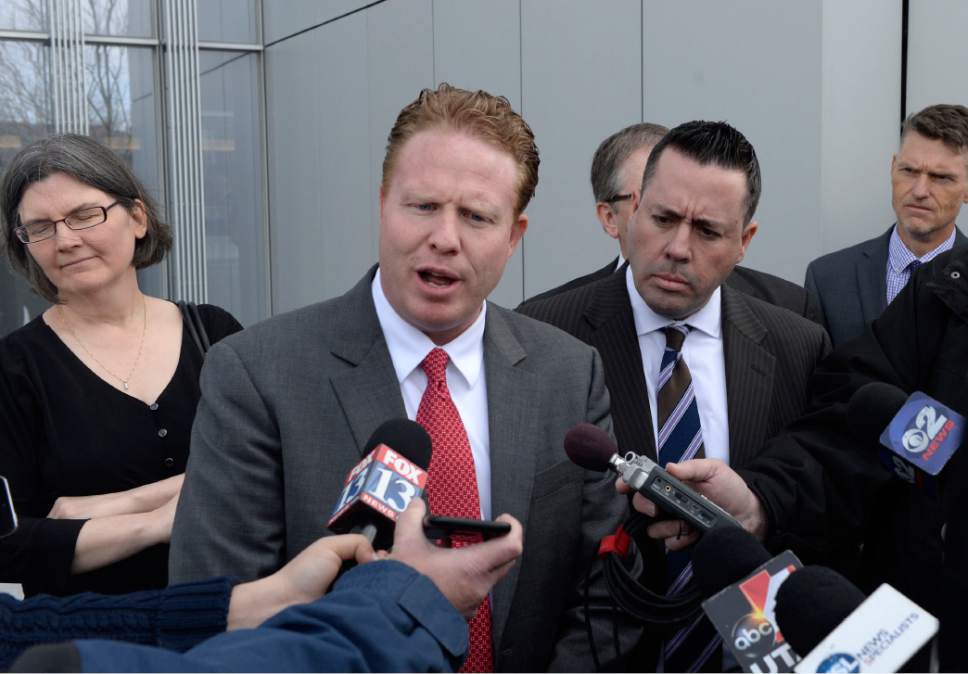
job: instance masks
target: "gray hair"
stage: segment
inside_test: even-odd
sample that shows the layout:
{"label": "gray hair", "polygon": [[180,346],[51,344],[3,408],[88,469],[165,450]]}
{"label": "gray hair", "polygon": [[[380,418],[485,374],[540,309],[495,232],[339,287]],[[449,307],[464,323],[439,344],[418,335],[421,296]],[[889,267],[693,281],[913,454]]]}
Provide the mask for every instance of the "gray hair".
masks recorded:
{"label": "gray hair", "polygon": [[19,223],[19,207],[24,194],[31,185],[55,174],[62,173],[113,196],[129,213],[140,204],[144,211],[147,224],[146,236],[136,241],[132,264],[137,270],[160,262],[171,248],[172,236],[170,227],[159,218],[157,208],[142,184],[116,154],[91,138],[74,134],[60,134],[32,143],[21,150],[12,160],[0,184],[0,216],[3,228],[0,244],[14,269],[26,278],[35,292],[51,302],[58,302],[58,292],[16,236],[15,229]]}
{"label": "gray hair", "polygon": [[591,168],[591,183],[596,202],[606,202],[621,191],[621,169],[630,156],[639,149],[643,147],[653,146],[668,132],[669,128],[653,123],[639,123],[627,127],[611,135],[600,144],[593,157]]}

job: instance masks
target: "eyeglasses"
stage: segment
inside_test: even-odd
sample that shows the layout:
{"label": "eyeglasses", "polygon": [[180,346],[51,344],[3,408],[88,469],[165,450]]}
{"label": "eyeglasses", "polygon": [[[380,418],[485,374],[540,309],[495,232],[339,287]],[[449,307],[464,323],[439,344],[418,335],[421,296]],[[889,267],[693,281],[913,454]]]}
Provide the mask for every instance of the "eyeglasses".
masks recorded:
{"label": "eyeglasses", "polygon": [[61,222],[72,231],[82,230],[96,226],[105,222],[107,218],[107,212],[121,201],[116,201],[105,207],[100,206],[81,209],[59,220],[53,221],[49,220],[32,222],[27,225],[19,225],[14,230],[17,237],[23,244],[31,244],[53,237],[56,231],[56,225]]}
{"label": "eyeglasses", "polygon": [[633,199],[634,195],[633,193],[627,193],[623,194],[618,194],[611,197],[605,200],[605,203],[612,203],[629,200]]}

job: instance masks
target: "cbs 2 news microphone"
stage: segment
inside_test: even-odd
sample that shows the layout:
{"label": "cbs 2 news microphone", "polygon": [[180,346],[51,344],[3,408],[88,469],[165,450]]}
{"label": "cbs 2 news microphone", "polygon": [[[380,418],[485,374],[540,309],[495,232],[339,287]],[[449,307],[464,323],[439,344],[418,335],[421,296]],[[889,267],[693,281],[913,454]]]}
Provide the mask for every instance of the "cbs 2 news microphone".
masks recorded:
{"label": "cbs 2 news microphone", "polygon": [[898,387],[882,382],[871,382],[858,389],[848,402],[848,415],[854,424],[853,430],[858,440],[865,443],[876,437],[882,446],[881,463],[899,479],[918,488],[932,492],[938,489],[937,477],[961,445],[964,437],[965,418],[954,410],[920,391],[916,391],[909,396]]}

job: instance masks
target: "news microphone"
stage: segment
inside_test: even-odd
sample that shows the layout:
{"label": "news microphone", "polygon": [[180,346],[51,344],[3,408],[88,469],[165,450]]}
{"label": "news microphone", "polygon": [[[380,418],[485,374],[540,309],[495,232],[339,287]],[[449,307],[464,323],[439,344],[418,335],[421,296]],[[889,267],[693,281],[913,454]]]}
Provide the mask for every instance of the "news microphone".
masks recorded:
{"label": "news microphone", "polygon": [[792,672],[799,658],[778,628],[774,611],[778,590],[792,573],[801,566],[799,561],[789,550],[774,558],[749,532],[737,527],[726,526],[712,529],[697,542],[692,559],[694,576],[707,599],[701,606],[738,664],[747,672]]}
{"label": "news microphone", "polygon": [[334,533],[362,533],[378,549],[388,549],[392,544],[394,526],[397,519],[414,498],[420,497],[426,485],[432,447],[430,437],[420,425],[408,419],[393,419],[384,423],[375,430],[365,446],[366,455],[347,475],[343,489],[327,525]]}
{"label": "news microphone", "polygon": [[564,449],[572,462],[588,470],[600,472],[611,470],[619,474],[628,485],[654,502],[661,509],[685,521],[698,531],[705,532],[717,526],[729,525],[740,527],[739,523],[724,510],[677,479],[649,458],[630,452],[623,457],[619,456],[617,446],[606,432],[593,424],[582,422],[568,431],[564,440]]}
{"label": "news microphone", "polygon": [[780,627],[790,644],[803,658],[796,668],[796,672],[849,671],[871,671],[898,672],[937,632],[939,624],[937,619],[889,585],[883,584],[867,599],[859,589],[835,571],[824,567],[807,567],[795,573],[784,583],[777,594],[776,616]]}
{"label": "news microphone", "polygon": [[705,598],[710,598],[728,586],[744,580],[758,568],[768,562],[773,557],[754,536],[741,527],[727,527],[713,528],[696,543],[692,556],[693,574]]}
{"label": "news microphone", "polygon": [[901,480],[922,487],[929,486],[961,444],[965,427],[965,418],[953,410],[923,393],[916,391],[909,396],[898,387],[882,382],[871,382],[858,389],[848,403],[848,414],[856,437],[863,443],[869,443],[877,437],[884,448],[881,453],[882,463]]}

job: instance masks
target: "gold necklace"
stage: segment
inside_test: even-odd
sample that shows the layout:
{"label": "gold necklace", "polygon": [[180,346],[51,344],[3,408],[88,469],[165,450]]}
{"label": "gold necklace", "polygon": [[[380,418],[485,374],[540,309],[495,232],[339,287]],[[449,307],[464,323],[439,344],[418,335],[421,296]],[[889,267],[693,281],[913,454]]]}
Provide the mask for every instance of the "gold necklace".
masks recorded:
{"label": "gold necklace", "polygon": [[60,312],[65,326],[74,339],[84,352],[108,374],[122,383],[125,392],[129,390],[129,382],[141,358],[147,327],[147,315],[146,300],[144,295],[142,295],[143,303],[143,328],[136,357],[125,378],[121,377],[105,366],[82,342],[73,328],[65,313],[62,305],[60,305]]}

